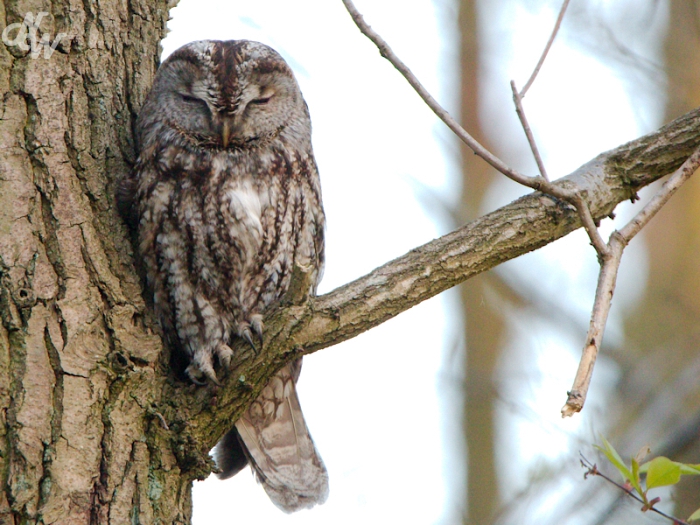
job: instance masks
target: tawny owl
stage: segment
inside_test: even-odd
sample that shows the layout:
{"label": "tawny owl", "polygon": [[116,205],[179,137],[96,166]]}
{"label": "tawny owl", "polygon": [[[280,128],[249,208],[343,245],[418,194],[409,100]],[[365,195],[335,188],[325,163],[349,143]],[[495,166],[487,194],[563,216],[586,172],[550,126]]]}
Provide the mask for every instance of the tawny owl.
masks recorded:
{"label": "tawny owl", "polygon": [[[250,41],[195,41],[175,51],[161,65],[138,118],[136,129],[139,153],[136,169],[120,190],[121,208],[131,209],[138,231],[138,244],[155,310],[169,345],[188,358],[187,373],[194,382],[216,381],[215,364],[226,368],[232,359],[231,341],[241,337],[254,346],[262,343],[263,315],[287,292],[294,264],[313,268],[313,294],[324,263],[324,220],[319,177],[311,146],[311,127],[308,109],[291,69],[277,52],[265,45]],[[295,387],[301,365],[301,360],[281,370],[217,447],[216,458],[224,478],[233,475],[249,461],[272,501],[283,510],[289,512],[324,502],[328,493],[328,475],[303,419]]]}

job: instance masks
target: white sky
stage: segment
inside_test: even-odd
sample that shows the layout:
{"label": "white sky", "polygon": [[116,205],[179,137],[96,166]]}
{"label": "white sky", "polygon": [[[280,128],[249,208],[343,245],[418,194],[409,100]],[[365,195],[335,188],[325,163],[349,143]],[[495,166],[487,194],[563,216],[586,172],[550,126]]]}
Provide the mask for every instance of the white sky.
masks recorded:
{"label": "white sky", "polygon": [[[165,57],[182,44],[199,39],[253,39],[275,47],[293,67],[311,111],[315,152],[321,175],[327,219],[327,265],[320,293],[329,291],[447,231],[416,198],[425,191],[448,206],[456,204],[460,190],[455,140],[354,25],[339,0],[183,0],[171,11],[170,34],[163,43]],[[460,313],[457,298],[448,292],[355,339],[306,358],[299,388],[306,420],[330,473],[331,493],[326,505],[288,517],[272,505],[247,469],[227,482],[211,479],[194,485],[194,525],[243,522],[295,524],[404,523],[456,523],[464,503],[460,401],[464,345],[460,341]],[[658,126],[659,108],[630,101],[629,88],[611,69],[562,37],[555,45],[535,85],[524,99],[528,115],[551,176],[564,175],[596,155]],[[558,414],[576,367],[578,347],[586,334],[568,334],[522,315],[509,328],[520,346],[507,352],[502,366],[509,388],[528,391],[525,409],[499,408],[501,460],[506,493],[521,489],[531,467],[579,449],[580,431],[593,425],[587,416],[563,422]],[[496,3],[483,0],[485,72],[484,117],[495,123],[493,141],[510,140],[525,152],[526,145],[515,119],[508,82],[512,77],[522,86],[538,58],[556,15],[551,2],[506,0]],[[358,8],[438,99],[456,114],[454,87],[458,79],[456,7],[450,0],[356,0]],[[529,293],[556,296],[572,315],[587,318],[597,275],[594,253],[583,236],[571,236],[551,247],[507,264],[503,276]],[[494,185],[487,209],[506,204],[526,191],[507,181]],[[615,306],[632,299],[622,278]],[[638,281],[645,279],[644,256],[629,275]],[[522,157],[505,159],[532,173],[534,164]],[[599,415],[602,392],[591,397],[589,414]],[[537,381],[517,366],[535,361]],[[531,283],[544,272],[552,277],[533,289]],[[600,364],[599,376],[615,375]],[[643,255],[643,242],[630,247]],[[535,360],[522,354],[523,348],[535,353]]]}

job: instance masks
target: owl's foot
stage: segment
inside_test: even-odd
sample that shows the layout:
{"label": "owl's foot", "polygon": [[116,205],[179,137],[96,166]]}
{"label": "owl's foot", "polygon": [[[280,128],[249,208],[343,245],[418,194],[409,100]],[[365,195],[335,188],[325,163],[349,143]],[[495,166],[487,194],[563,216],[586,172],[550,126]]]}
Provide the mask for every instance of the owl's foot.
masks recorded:
{"label": "owl's foot", "polygon": [[215,351],[218,361],[223,369],[230,369],[231,362],[233,355],[233,351],[227,344],[221,343],[216,347]]}
{"label": "owl's foot", "polygon": [[233,354],[232,348],[221,342],[213,351],[202,351],[196,352],[192,361],[185,371],[191,381],[200,386],[205,385],[208,380],[219,386],[221,385],[216,376],[211,358],[215,355],[222,367],[228,369],[230,365]]}
{"label": "owl's foot", "polygon": [[[258,314],[253,314],[248,321],[239,323],[237,330],[237,334],[249,344],[255,354],[259,353],[263,346],[263,330],[262,315]],[[254,340],[254,335],[257,340]]]}
{"label": "owl's foot", "polygon": [[192,382],[199,386],[205,386],[207,383],[207,379],[220,387],[220,383],[217,378],[211,363],[205,364],[193,362],[186,368],[185,372]]}
{"label": "owl's foot", "polygon": [[263,345],[263,328],[262,315],[258,314],[254,314],[250,320],[250,326],[255,335],[258,337],[261,348]]}

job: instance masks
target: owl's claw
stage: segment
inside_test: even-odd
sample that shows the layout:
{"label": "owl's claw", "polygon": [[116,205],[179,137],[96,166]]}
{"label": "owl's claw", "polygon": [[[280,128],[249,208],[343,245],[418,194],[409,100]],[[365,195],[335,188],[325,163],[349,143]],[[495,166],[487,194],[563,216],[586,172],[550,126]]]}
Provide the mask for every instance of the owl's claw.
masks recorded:
{"label": "owl's claw", "polygon": [[191,382],[198,386],[204,386],[206,385],[206,381],[204,381],[198,378],[193,370],[190,370],[191,366],[187,366],[189,367],[184,371],[187,375]]}
{"label": "owl's claw", "polygon": [[250,325],[252,332],[257,336],[259,343],[261,349],[263,346],[263,329],[262,316],[258,315],[255,315],[251,317]]}
{"label": "owl's claw", "polygon": [[251,330],[247,327],[245,327],[240,334],[243,339],[249,344],[253,351],[256,355],[259,353],[259,349],[256,346],[253,340]]}
{"label": "owl's claw", "polygon": [[[199,386],[206,386],[206,379],[207,379],[216,385],[221,387],[221,384],[217,378],[211,363],[197,363],[193,362],[186,368],[185,372],[192,382]],[[202,375],[204,376],[205,380],[202,380]]]}
{"label": "owl's claw", "polygon": [[221,366],[225,369],[229,369],[231,364],[233,353],[232,349],[228,345],[221,343],[216,349],[216,354],[219,362]]}
{"label": "owl's claw", "polygon": [[262,315],[258,314],[252,314],[247,321],[243,321],[238,324],[236,332],[238,336],[245,340],[250,346],[254,353],[257,355],[263,347],[263,330]]}

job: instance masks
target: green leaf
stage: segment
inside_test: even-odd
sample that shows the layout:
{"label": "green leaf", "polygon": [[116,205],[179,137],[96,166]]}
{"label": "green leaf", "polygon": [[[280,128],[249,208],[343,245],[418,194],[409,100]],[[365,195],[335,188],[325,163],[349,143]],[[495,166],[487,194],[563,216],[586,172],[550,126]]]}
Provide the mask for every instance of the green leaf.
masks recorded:
{"label": "green leaf", "polygon": [[629,480],[631,481],[633,477],[629,469],[625,464],[620,456],[611,444],[601,435],[604,446],[602,447],[596,445],[596,448],[599,449],[618,470],[621,474],[623,478],[623,482]]}
{"label": "green leaf", "polygon": [[642,498],[645,499],[645,495],[641,489],[639,471],[639,461],[635,458],[631,458],[631,471],[632,477],[630,478],[630,482],[635,489]]}
{"label": "green leaf", "polygon": [[700,475],[700,464],[682,464],[681,462],[680,466],[682,475]]}
{"label": "green leaf", "polygon": [[673,461],[663,456],[659,456],[648,462],[646,485],[647,489],[663,486],[673,485],[679,482],[681,475],[681,464]]}
{"label": "green leaf", "polygon": [[688,519],[688,521],[691,521],[700,520],[700,509],[699,507]]}

